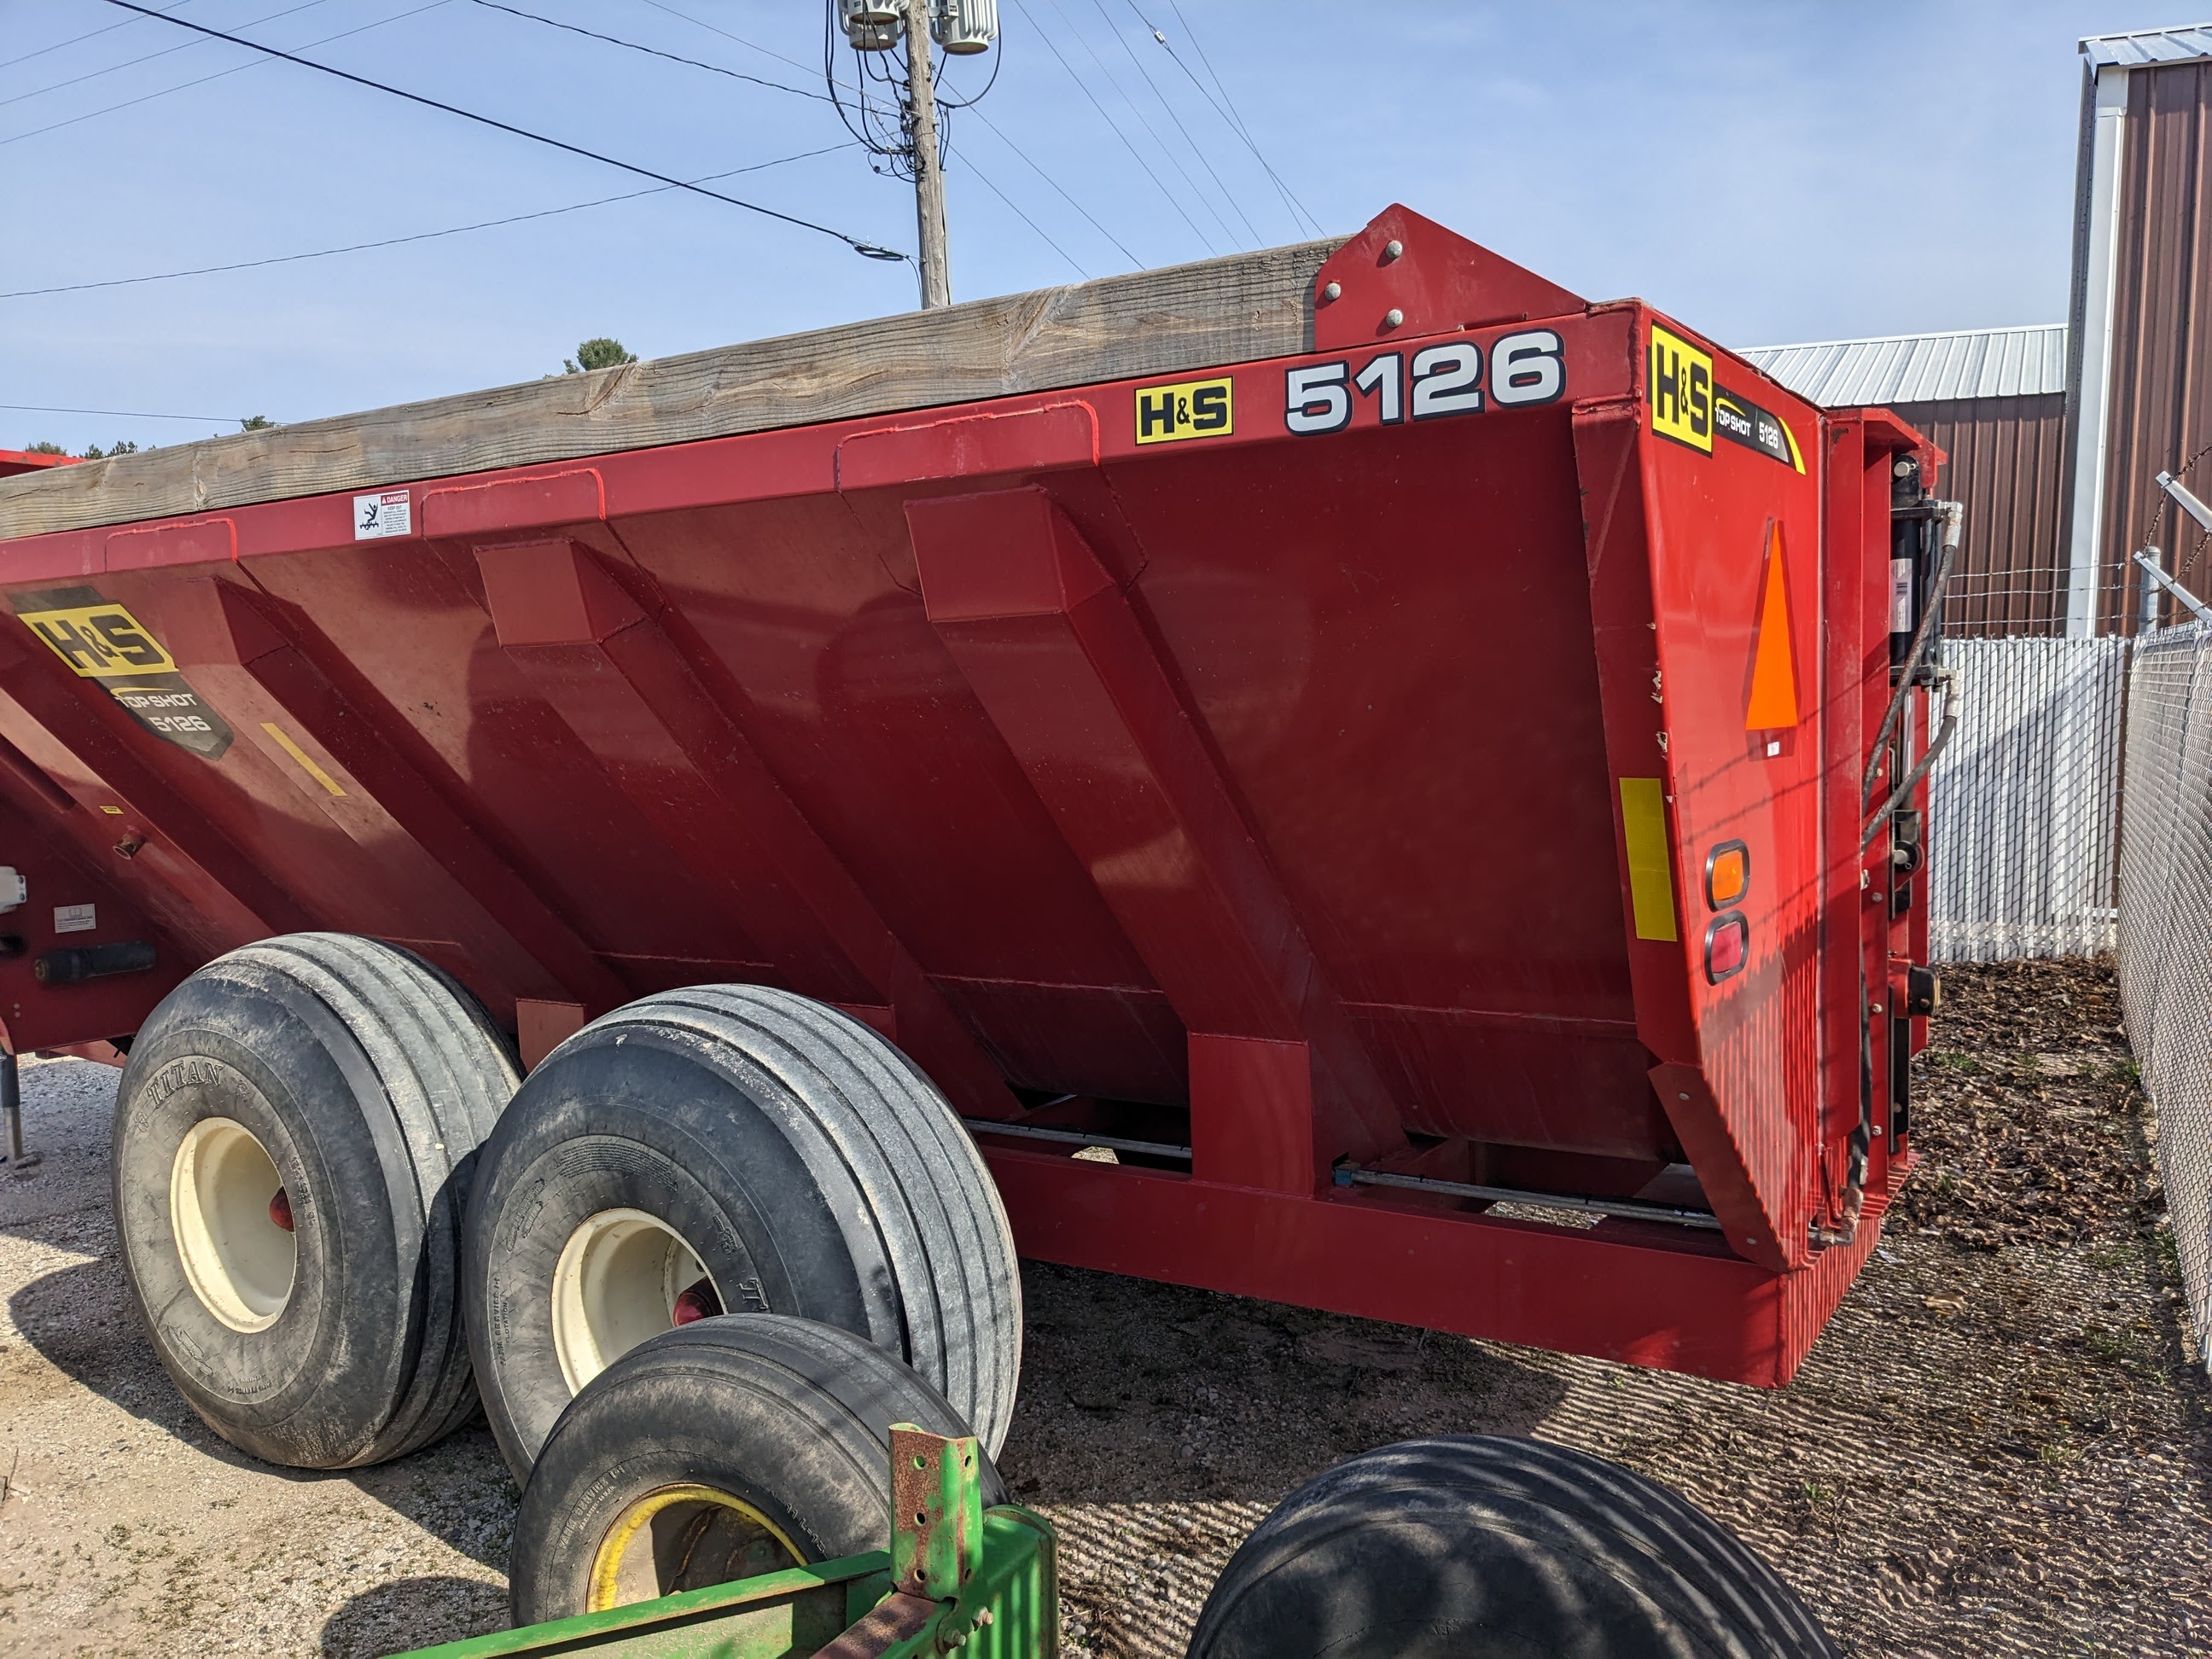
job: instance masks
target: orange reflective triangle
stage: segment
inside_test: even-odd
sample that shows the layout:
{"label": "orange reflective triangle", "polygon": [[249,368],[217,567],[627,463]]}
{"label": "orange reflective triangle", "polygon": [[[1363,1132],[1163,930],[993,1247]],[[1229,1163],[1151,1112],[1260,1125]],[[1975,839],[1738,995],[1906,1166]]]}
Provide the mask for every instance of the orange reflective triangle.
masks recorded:
{"label": "orange reflective triangle", "polygon": [[1761,615],[1756,638],[1746,725],[1747,730],[1771,730],[1796,726],[1800,719],[1782,534],[1778,522],[1771,528]]}

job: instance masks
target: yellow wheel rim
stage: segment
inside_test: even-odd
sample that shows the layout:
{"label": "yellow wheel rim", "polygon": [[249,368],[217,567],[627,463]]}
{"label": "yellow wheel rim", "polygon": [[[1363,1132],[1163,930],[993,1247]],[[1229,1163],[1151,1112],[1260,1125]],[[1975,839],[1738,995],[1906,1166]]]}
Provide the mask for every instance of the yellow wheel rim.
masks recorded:
{"label": "yellow wheel rim", "polygon": [[679,1485],[653,1492],[626,1507],[600,1541],[592,1565],[586,1611],[596,1612],[808,1563],[806,1557],[785,1532],[754,1506],[728,1493],[701,1485]]}

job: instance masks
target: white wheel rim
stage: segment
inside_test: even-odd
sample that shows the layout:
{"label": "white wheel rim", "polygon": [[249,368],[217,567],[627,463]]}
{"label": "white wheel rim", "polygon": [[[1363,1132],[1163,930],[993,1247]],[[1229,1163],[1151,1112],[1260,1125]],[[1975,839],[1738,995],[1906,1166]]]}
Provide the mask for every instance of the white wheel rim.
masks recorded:
{"label": "white wheel rim", "polygon": [[173,1161],[169,1204],[173,1231],[185,1279],[202,1304],[220,1322],[240,1333],[256,1333],[275,1324],[289,1301],[297,1268],[296,1237],[271,1219],[270,1204],[284,1183],[267,1151],[252,1133],[235,1120],[217,1117],[201,1120],[186,1133]]}
{"label": "white wheel rim", "polygon": [[573,1231],[556,1265],[552,1290],[552,1331],[556,1356],[571,1395],[578,1392],[617,1358],[647,1339],[673,1328],[676,1298],[702,1279],[713,1281],[696,1252],[680,1235],[659,1218],[639,1209],[618,1208],[595,1212]]}

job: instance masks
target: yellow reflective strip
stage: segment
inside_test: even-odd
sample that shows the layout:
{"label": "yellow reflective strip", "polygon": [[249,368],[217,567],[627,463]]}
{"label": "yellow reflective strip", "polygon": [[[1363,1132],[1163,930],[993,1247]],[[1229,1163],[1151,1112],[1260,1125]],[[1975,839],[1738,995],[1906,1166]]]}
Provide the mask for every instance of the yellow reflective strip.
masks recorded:
{"label": "yellow reflective strip", "polygon": [[344,797],[347,792],[312,757],[275,723],[264,721],[261,727],[305,772],[334,797]]}
{"label": "yellow reflective strip", "polygon": [[1655,778],[1623,777],[1620,781],[1623,827],[1636,938],[1671,942],[1678,939],[1662,780]]}

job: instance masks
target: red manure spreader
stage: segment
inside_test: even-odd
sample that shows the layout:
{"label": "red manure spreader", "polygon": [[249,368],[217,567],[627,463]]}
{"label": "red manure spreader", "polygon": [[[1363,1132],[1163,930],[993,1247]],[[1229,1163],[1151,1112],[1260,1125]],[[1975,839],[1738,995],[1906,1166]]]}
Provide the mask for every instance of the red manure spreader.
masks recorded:
{"label": "red manure spreader", "polygon": [[[196,1409],[247,1452],[326,1468],[402,1455],[483,1409],[526,1492],[514,1571],[518,1617],[597,1620],[559,1639],[639,1644],[663,1601],[881,1550],[890,1420],[976,1449],[988,1506],[1020,1367],[1018,1255],[1772,1387],[1787,1383],[1866,1258],[1910,1159],[1909,1056],[1926,1041],[1925,799],[1936,601],[1960,520],[1923,488],[1940,456],[1886,411],[1819,410],[1640,301],[1592,303],[1395,206],[1356,236],[34,473],[0,482],[0,1009],[10,1049],[123,1054],[113,1158],[122,1251],[153,1343]],[[1420,1490],[1607,1493],[1626,1552],[1760,1653],[1829,1650],[1786,1589],[1732,1543],[1682,1565],[1696,1512],[1594,1459],[1577,1480],[1480,1441],[1392,1449]],[[1319,1652],[1340,1607],[1287,1568],[1316,1506],[1377,1502],[1356,1460],[1231,1564],[1193,1652]],[[975,1621],[944,1576],[837,1603],[872,1620],[903,1596],[1008,1653],[1046,1650],[1041,1618]],[[702,1407],[673,1378],[726,1376]]]}

